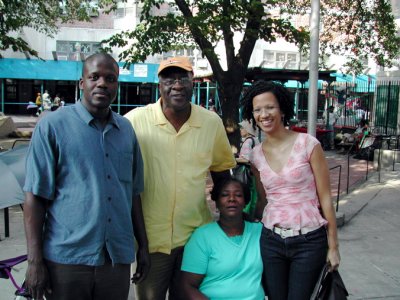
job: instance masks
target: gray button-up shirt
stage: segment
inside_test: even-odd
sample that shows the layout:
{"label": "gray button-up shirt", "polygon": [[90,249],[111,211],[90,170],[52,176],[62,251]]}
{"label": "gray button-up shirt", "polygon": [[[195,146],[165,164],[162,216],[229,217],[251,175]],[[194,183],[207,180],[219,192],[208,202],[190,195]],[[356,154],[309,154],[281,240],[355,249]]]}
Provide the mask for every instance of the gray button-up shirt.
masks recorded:
{"label": "gray button-up shirt", "polygon": [[140,194],[143,190],[143,164],[139,146],[135,134],[129,121],[113,112],[105,128],[97,128],[91,115],[80,102],[75,105],[62,108],[49,114],[38,123],[33,134],[26,162],[26,178],[24,190],[49,200],[44,230],[44,257],[50,261],[67,264],[102,265],[104,261],[104,248],[106,248],[113,262],[128,264],[133,262],[135,256],[133,227],[131,218],[132,196]]}

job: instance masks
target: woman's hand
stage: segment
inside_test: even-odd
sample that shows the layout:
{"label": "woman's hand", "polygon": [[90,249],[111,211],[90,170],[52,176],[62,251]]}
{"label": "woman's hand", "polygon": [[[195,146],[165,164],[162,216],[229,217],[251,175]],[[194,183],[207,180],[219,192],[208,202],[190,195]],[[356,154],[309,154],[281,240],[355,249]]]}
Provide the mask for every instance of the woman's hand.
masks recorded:
{"label": "woman's hand", "polygon": [[329,264],[330,265],[329,270],[331,272],[338,269],[340,262],[340,255],[339,250],[336,246],[335,248],[329,248],[328,251],[327,257],[327,261]]}

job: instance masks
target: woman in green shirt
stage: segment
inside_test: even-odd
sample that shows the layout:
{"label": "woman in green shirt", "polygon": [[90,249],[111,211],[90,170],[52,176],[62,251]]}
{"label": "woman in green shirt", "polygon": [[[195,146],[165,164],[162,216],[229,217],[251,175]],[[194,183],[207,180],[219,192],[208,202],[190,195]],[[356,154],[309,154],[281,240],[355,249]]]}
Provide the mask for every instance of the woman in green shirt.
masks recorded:
{"label": "woman in green shirt", "polygon": [[212,299],[263,300],[265,296],[261,283],[262,269],[263,271],[259,243],[262,226],[261,223],[246,222],[243,218],[243,209],[250,199],[250,190],[237,179],[228,179],[217,184],[211,193],[211,197],[215,202],[220,214],[219,220],[202,226],[195,231],[185,247],[182,265],[182,299]]}

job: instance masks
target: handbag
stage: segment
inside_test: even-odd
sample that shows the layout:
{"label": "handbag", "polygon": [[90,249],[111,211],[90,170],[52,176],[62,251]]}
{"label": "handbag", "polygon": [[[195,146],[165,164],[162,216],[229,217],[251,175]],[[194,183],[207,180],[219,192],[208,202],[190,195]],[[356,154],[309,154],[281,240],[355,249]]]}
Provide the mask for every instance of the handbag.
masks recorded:
{"label": "handbag", "polygon": [[248,163],[237,163],[237,164],[232,170],[231,168],[231,173],[232,177],[240,181],[244,184],[250,187],[252,174],[250,166]]}
{"label": "handbag", "polygon": [[338,271],[336,270],[329,272],[329,264],[325,264],[320,274],[312,294],[310,300],[347,300],[348,292]]}

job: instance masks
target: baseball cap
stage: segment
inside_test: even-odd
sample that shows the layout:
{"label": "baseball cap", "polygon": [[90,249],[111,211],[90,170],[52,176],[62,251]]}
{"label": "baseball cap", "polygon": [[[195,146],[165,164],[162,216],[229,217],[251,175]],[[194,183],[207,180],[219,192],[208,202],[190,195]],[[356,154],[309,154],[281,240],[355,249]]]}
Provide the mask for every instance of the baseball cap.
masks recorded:
{"label": "baseball cap", "polygon": [[183,69],[187,71],[193,72],[192,64],[191,64],[190,60],[186,57],[171,57],[167,59],[160,62],[159,68],[158,71],[158,75],[164,70],[167,68],[171,67],[175,67]]}

